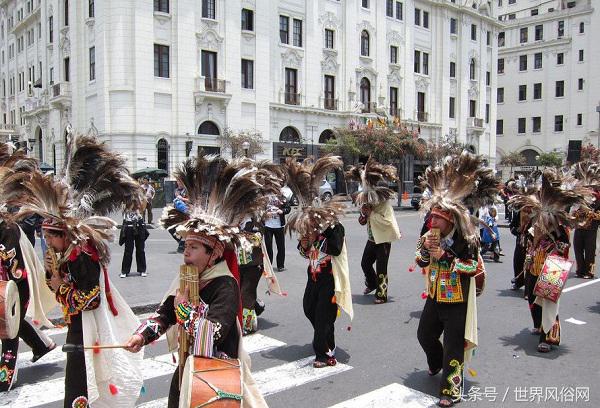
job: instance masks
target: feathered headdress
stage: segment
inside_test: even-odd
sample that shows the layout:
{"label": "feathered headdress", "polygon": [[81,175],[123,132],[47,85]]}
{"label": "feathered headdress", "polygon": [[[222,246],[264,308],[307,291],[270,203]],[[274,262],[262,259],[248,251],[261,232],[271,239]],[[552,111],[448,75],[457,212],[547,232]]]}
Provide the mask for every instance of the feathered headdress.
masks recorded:
{"label": "feathered headdress", "polygon": [[166,208],[160,221],[163,228],[176,228],[177,234],[183,238],[194,238],[222,253],[226,246],[232,244],[246,246],[238,226],[245,217],[261,211],[266,207],[268,193],[281,189],[281,181],[276,171],[263,163],[256,163],[247,159],[238,159],[231,162],[217,156],[202,156],[189,159],[180,165],[175,174],[176,179],[182,183],[187,191],[189,202],[188,212],[184,213],[171,206]]}
{"label": "feathered headdress", "polygon": [[396,194],[393,190],[386,186],[388,182],[393,182],[397,180],[397,169],[391,165],[383,165],[379,163],[370,156],[365,165],[351,166],[345,174],[348,179],[359,181],[363,190],[356,195],[356,202],[358,205],[367,204],[376,205],[394,198]]}
{"label": "feathered headdress", "polygon": [[560,225],[568,227],[575,224],[576,218],[569,213],[571,207],[577,205],[581,208],[586,208],[592,196],[589,189],[573,182],[556,170],[548,168],[542,172],[540,189],[532,194],[514,196],[507,203],[512,208],[529,213],[532,224],[540,234],[535,237],[536,242],[542,237],[556,231]]}
{"label": "feathered headdress", "polygon": [[36,159],[27,157],[25,152],[21,150],[14,150],[13,146],[6,143],[0,143],[0,212],[3,217],[8,217],[7,206],[11,204],[7,202],[10,198],[8,193],[12,192],[19,187],[23,180],[29,178],[33,172],[40,171]]}
{"label": "feathered headdress", "polygon": [[447,156],[440,165],[427,168],[424,175],[420,179],[423,190],[428,189],[430,193],[429,197],[422,202],[421,209],[424,213],[438,209],[452,215],[453,222],[460,230],[467,242],[473,246],[477,245],[479,236],[477,222],[472,219],[469,209],[476,209],[482,206],[493,204],[498,191],[499,182],[495,179],[493,169],[483,166],[482,159],[464,150],[461,155]]}
{"label": "feathered headdress", "polygon": [[44,176],[37,171],[20,180],[19,185],[7,192],[8,202],[21,206],[17,218],[25,218],[35,213],[44,218],[43,228],[64,231],[74,246],[91,241],[98,251],[101,261],[106,265],[109,261],[109,252],[105,240],[111,239],[114,233],[116,223],[107,216],[125,204],[131,207],[139,206],[144,198],[143,191],[139,185],[129,174],[122,156],[109,150],[105,144],[90,136],[78,136],[70,140],[69,155],[62,180],[55,180],[53,176]]}
{"label": "feathered headdress", "polygon": [[329,172],[342,167],[343,161],[337,156],[327,155],[315,161],[310,157],[299,163],[293,158],[287,158],[284,168],[287,174],[287,184],[299,201],[299,206],[291,212],[286,225],[287,231],[295,231],[302,236],[312,232],[321,232],[338,222],[338,217],[344,213],[345,206],[334,198],[324,203],[319,196],[319,187],[322,181]]}
{"label": "feathered headdress", "polygon": [[581,185],[597,191],[600,190],[600,164],[590,161],[584,161],[576,163],[572,166],[573,176],[578,182]]}

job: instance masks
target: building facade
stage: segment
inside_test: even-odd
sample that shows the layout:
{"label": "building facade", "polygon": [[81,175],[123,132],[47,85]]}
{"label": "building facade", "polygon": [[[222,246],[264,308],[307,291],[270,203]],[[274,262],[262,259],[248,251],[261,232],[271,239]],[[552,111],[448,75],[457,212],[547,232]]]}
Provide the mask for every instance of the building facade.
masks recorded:
{"label": "building facade", "polygon": [[260,131],[265,157],[280,160],[283,156],[318,154],[320,145],[331,137],[333,129],[369,119],[399,117],[406,126],[420,131],[423,140],[456,139],[494,162],[496,110],[497,35],[500,25],[489,0],[320,0],[316,1],[288,0],[0,0],[0,38],[2,98],[0,104],[0,136],[27,144],[33,155],[59,169],[63,164],[67,130],[95,134],[128,157],[131,170],[154,166],[170,171],[187,156],[196,154],[201,147],[206,152],[219,152],[219,138],[227,129]]}
{"label": "building facade", "polygon": [[[592,45],[600,36],[600,16],[590,0],[550,1],[504,0],[496,12],[506,26],[499,35],[498,86],[497,92],[498,114],[496,125],[497,143],[497,155],[499,159],[505,154],[515,151],[521,152],[526,158],[526,166],[515,170],[529,171],[537,165],[536,156],[543,152],[557,152],[567,161],[572,162],[578,160],[582,144],[598,144],[600,140],[598,113],[600,109],[600,72],[597,68],[600,58],[600,47]],[[509,177],[509,168],[503,169],[505,179]]]}

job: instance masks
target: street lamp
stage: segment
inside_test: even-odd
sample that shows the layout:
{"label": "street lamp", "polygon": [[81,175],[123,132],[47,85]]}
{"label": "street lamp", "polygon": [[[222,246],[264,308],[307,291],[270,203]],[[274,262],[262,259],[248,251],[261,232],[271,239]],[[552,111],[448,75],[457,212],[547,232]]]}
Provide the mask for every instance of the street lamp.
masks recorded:
{"label": "street lamp", "polygon": [[242,148],[244,151],[244,155],[247,159],[248,155],[248,151],[250,147],[250,143],[248,141],[244,141],[242,144]]}

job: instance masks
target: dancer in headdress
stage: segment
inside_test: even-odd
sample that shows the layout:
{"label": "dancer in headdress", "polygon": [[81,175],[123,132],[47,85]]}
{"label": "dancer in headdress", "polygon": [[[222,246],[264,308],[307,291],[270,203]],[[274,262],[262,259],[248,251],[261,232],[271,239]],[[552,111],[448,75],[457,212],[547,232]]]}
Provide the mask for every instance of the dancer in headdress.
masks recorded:
{"label": "dancer in headdress", "polygon": [[68,327],[66,342],[76,346],[76,350],[67,354],[64,404],[65,408],[94,406],[119,407],[134,407],[142,386],[142,374],[139,370],[142,356],[134,356],[122,349],[108,349],[96,353],[90,348],[99,344],[123,344],[140,322],[111,283],[107,271],[110,258],[107,240],[112,239],[116,230],[114,221],[106,216],[118,210],[125,204],[142,203],[143,193],[138,183],[129,176],[124,157],[110,151],[107,146],[91,136],[72,137],[70,133],[67,159],[62,180],[56,181],[51,177],[35,173],[15,191],[23,200],[18,216],[23,218],[35,213],[44,217],[43,228],[49,247],[46,256],[46,279],[62,308],[63,316]]}
{"label": "dancer in headdress", "polygon": [[[448,407],[460,401],[464,384],[463,375],[465,359],[470,357],[472,351],[477,345],[476,275],[479,279],[484,277],[484,266],[479,251],[478,220],[470,215],[469,208],[478,208],[492,202],[498,188],[492,169],[484,167],[480,158],[465,151],[459,156],[448,156],[441,165],[427,168],[422,179],[422,186],[431,192],[430,198],[423,200],[421,208],[424,214],[430,212],[430,228],[417,242],[416,263],[426,270],[427,297],[420,320],[417,334],[419,342],[426,353],[430,376],[442,371],[439,406]],[[439,340],[443,331],[443,345]]]}
{"label": "dancer in headdress", "polygon": [[342,163],[339,157],[327,155],[315,161],[310,158],[298,163],[292,158],[288,158],[285,164],[288,185],[299,201],[299,206],[291,211],[286,228],[297,233],[299,238],[298,248],[300,255],[309,260],[307,271],[307,282],[303,299],[303,309],[314,330],[312,345],[315,352],[314,368],[319,368],[336,365],[335,351],[336,347],[334,331],[334,324],[340,307],[352,318],[353,314],[344,227],[339,220],[344,211],[344,205],[334,198],[324,203],[319,197],[318,188],[324,177],[330,172],[341,167]]}
{"label": "dancer in headdress", "polygon": [[517,210],[528,214],[530,226],[528,232],[529,236],[526,259],[524,264],[526,293],[534,326],[532,334],[539,335],[538,352],[548,352],[560,344],[561,330],[558,313],[559,309],[559,298],[554,301],[535,295],[534,290],[547,258],[551,255],[557,255],[563,258],[567,258],[570,245],[569,228],[574,225],[576,220],[569,212],[571,208],[576,206],[585,211],[589,210],[587,201],[592,197],[590,191],[566,178],[557,170],[548,168],[543,171],[539,190],[527,195],[516,195],[509,200],[509,205]]}
{"label": "dancer in headdress", "polygon": [[[161,219],[161,225],[165,228],[175,228],[178,236],[185,242],[183,263],[196,269],[194,278],[198,279],[198,294],[190,294],[188,290],[178,290],[181,284],[179,276],[175,279],[156,312],[138,328],[128,342],[128,349],[134,353],[166,333],[170,351],[178,349],[178,326],[183,330],[179,337],[186,335],[192,338],[190,350],[180,350],[180,358],[188,353],[198,357],[242,360],[243,386],[241,395],[215,396],[215,399],[230,398],[241,400],[244,407],[267,407],[250,373],[250,358],[242,347],[240,320],[240,288],[224,257],[225,252],[234,250],[236,246],[250,247],[238,226],[247,215],[255,213],[265,205],[265,190],[257,179],[257,169],[244,161],[228,162],[220,157],[200,157],[185,161],[176,172],[176,176],[187,190],[189,210],[188,214],[184,214],[171,207],[166,208]],[[180,398],[180,368],[173,375],[169,392],[168,407],[178,407]],[[199,302],[196,306],[190,302],[190,295],[199,297]],[[179,360],[181,368],[186,362]]]}
{"label": "dancer in headdress", "polygon": [[[396,167],[389,165],[383,165],[377,162],[370,156],[365,165],[361,165],[350,168],[345,175],[349,178],[359,181],[362,189],[357,195],[355,200],[360,209],[359,223],[367,226],[367,242],[364,249],[361,264],[365,279],[365,288],[363,292],[365,295],[375,291],[375,304],[387,303],[389,285],[387,267],[391,249],[391,243],[401,238],[401,234],[395,217],[391,201],[396,198],[396,194],[388,187],[388,183],[397,180]],[[375,262],[376,269],[372,268]]]}
{"label": "dancer in headdress", "polygon": [[0,142],[0,281],[15,283],[19,297],[18,330],[15,337],[1,339],[2,347],[0,357],[0,392],[8,391],[15,384],[17,376],[17,361],[20,338],[31,348],[33,354],[32,363],[38,360],[57,346],[47,335],[33,327],[25,317],[29,316],[39,326],[54,327],[46,316],[57,304],[52,293],[44,283],[44,269],[28,238],[15,221],[7,206],[18,204],[14,196],[10,204],[5,200],[10,200],[9,193],[32,173],[39,171],[36,161],[27,157],[23,151],[15,151],[7,144]]}

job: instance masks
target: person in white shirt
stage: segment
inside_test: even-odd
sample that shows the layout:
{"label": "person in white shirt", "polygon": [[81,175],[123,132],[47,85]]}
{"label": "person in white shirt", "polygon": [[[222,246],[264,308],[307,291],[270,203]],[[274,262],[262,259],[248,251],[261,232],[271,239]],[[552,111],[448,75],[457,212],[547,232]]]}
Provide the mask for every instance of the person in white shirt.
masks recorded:
{"label": "person in white shirt", "polygon": [[153,186],[149,182],[148,178],[142,178],[142,188],[143,188],[146,200],[146,208],[142,214],[142,218],[144,218],[144,212],[147,213],[147,220],[148,224],[152,224],[153,219],[152,212],[152,201],[155,195],[155,190]]}

